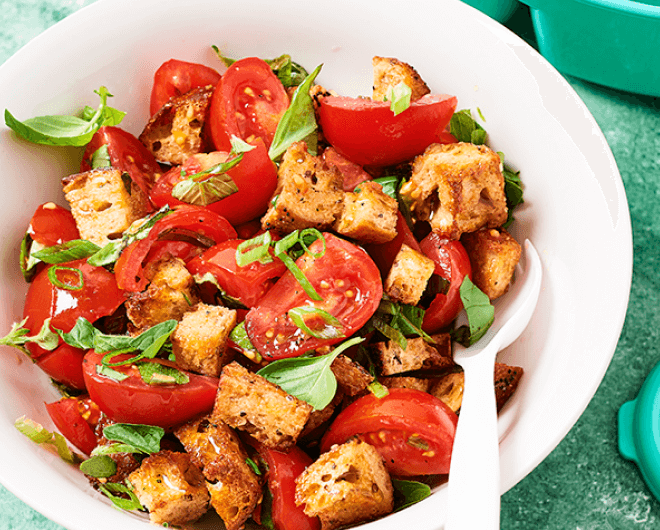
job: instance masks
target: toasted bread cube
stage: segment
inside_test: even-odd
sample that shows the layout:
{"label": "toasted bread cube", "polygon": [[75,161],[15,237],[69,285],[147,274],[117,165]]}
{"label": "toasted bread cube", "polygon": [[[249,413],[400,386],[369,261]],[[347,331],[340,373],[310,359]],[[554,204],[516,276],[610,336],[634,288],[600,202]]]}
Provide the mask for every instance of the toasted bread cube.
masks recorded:
{"label": "toasted bread cube", "polygon": [[196,87],[186,93],[171,99],[152,117],[139,137],[140,141],[151,151],[158,162],[176,165],[180,165],[191,156],[208,150],[209,144],[202,133],[214,88],[213,86]]}
{"label": "toasted bread cube", "polygon": [[401,196],[410,203],[410,208],[418,220],[428,220],[433,231],[451,239],[459,239],[462,233],[475,231],[482,227],[495,228],[500,226],[507,220],[507,210],[504,183],[499,155],[486,146],[467,143],[455,143],[453,144],[433,144],[427,148],[425,152],[414,160],[412,175],[409,181],[401,187]]}
{"label": "toasted bread cube", "polygon": [[309,466],[296,480],[296,491],[295,498],[297,506],[304,505],[304,512],[311,517],[318,516],[321,522],[322,530],[331,530],[342,526],[370,520],[390,513],[393,509],[393,490],[390,477],[385,467],[381,456],[374,447],[359,439],[355,438],[341,445],[335,445]]}
{"label": "toasted bread cube", "polygon": [[428,392],[443,401],[453,412],[458,413],[461,407],[464,385],[464,376],[462,371],[446,373],[435,382]]}
{"label": "toasted bread cube", "polygon": [[295,444],[307,421],[312,410],[311,405],[292,396],[273,383],[241,366],[236,361],[224,366],[221,374],[219,388],[212,415],[213,421],[223,421],[232,427],[247,432],[266,446],[286,451]]}
{"label": "toasted bread cube", "polygon": [[431,382],[428,378],[423,378],[407,376],[391,376],[389,377],[383,377],[379,379],[380,383],[387,388],[405,388],[419,390],[427,393],[431,387]]}
{"label": "toasted bread cube", "polygon": [[191,461],[189,455],[185,453],[177,453],[165,450],[154,454],[143,460],[139,469],[130,474],[129,480],[141,504],[149,510],[150,521],[155,524],[164,524],[179,525],[194,521],[200,517],[208,510],[209,496],[202,473]]}
{"label": "toasted bread cube", "polygon": [[133,182],[128,174],[112,168],[102,168],[68,176],[62,179],[63,190],[70,207],[81,237],[90,241],[101,247],[105,246],[110,240],[119,238],[132,223],[148,214],[152,210],[148,198],[138,185]]}
{"label": "toasted bread cube", "polygon": [[212,422],[207,417],[190,422],[176,429],[175,434],[191,457],[192,461],[201,469],[206,480],[211,499],[211,504],[225,524],[227,530],[240,530],[261,499],[262,492],[259,478],[247,463],[248,455],[235,432],[223,422]]}
{"label": "toasted bread cube", "polygon": [[426,288],[428,282],[435,270],[435,262],[423,254],[413,249],[404,243],[395,258],[384,284],[384,290],[392,300],[410,305],[418,304]]}
{"label": "toasted bread cube", "polygon": [[494,378],[496,405],[499,412],[516,390],[524,371],[522,367],[512,366],[502,363],[495,363]]}
{"label": "toasted bread cube", "polygon": [[396,227],[398,206],[396,200],[382,191],[382,186],[374,181],[360,183],[355,192],[347,192],[344,196],[344,207],[335,225],[335,229],[338,233],[365,243],[384,243],[392,240],[397,234]]}
{"label": "toasted bread cube", "polygon": [[395,341],[379,342],[374,345],[378,363],[380,367],[380,373],[385,376],[403,373],[415,370],[442,369],[455,365],[451,355],[451,340],[448,333],[442,333],[432,336],[436,344],[430,344],[420,337],[407,339],[407,346],[405,350]]}
{"label": "toasted bread cube", "polygon": [[262,228],[275,230],[284,233],[306,228],[328,229],[333,226],[343,207],[342,176],[336,167],[330,167],[320,158],[309,155],[305,142],[299,142],[291,145],[284,154],[278,172],[278,182],[274,197],[267,212],[262,219]]}
{"label": "toasted bread cube", "polygon": [[146,269],[145,273],[151,282],[145,291],[132,294],[128,298],[125,305],[128,318],[132,324],[129,328],[132,334],[136,334],[168,319],[180,320],[186,312],[191,310],[194,305],[199,301],[194,280],[181,259],[167,256],[155,262]]}
{"label": "toasted bread cube", "polygon": [[369,372],[358,363],[344,355],[341,354],[336,357],[331,365],[331,369],[337,380],[338,384],[346,395],[354,396],[366,390],[369,384],[373,382],[374,378]]}
{"label": "toasted bread cube", "polygon": [[227,348],[227,342],[229,335],[236,324],[236,311],[225,307],[199,303],[186,312],[171,336],[172,348],[178,366],[187,370],[211,376],[218,377],[223,366],[231,360],[231,352]]}
{"label": "toasted bread cube", "polygon": [[461,240],[468,254],[472,267],[472,282],[492,300],[504,294],[507,290],[522,252],[520,244],[504,229],[489,229],[485,228],[468,234],[464,234]]}
{"label": "toasted bread cube", "polygon": [[393,58],[387,58],[375,56],[372,60],[374,78],[372,99],[378,101],[385,101],[389,89],[394,87],[402,82],[406,84],[412,90],[411,101],[419,99],[430,92],[429,88],[414,68],[408,64]]}

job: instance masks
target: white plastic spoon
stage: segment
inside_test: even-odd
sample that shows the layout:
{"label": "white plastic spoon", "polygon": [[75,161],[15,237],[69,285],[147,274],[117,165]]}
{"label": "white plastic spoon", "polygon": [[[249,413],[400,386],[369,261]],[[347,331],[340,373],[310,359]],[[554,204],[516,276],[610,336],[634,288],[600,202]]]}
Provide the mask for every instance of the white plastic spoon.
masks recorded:
{"label": "white plastic spoon", "polygon": [[525,254],[525,267],[522,271],[519,264],[515,279],[508,292],[496,301],[495,318],[491,327],[478,342],[467,348],[455,344],[454,359],[464,370],[464,390],[457,429],[453,446],[448,485],[448,513],[445,530],[498,530],[500,526],[500,490],[499,445],[497,426],[497,415],[493,381],[495,359],[498,352],[512,343],[524,331],[535,309],[541,285],[542,269],[538,254],[530,241],[526,240],[524,244]]}

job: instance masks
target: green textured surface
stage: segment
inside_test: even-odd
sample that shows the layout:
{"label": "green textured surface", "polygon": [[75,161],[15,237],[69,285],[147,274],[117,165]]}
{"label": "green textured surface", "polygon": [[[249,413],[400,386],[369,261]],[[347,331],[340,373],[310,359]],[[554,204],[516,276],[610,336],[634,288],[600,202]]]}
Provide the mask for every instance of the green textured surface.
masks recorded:
{"label": "green textured surface", "polygon": [[[529,476],[502,497],[502,529],[507,530],[565,530],[626,529],[647,530],[660,528],[660,506],[647,489],[634,465],[620,457],[617,450],[616,415],[621,404],[635,397],[645,377],[660,357],[660,209],[660,104],[656,98],[635,96],[571,79],[573,85],[596,118],[612,149],[623,178],[631,210],[634,244],[634,270],[630,304],[622,335],[612,362],[596,395],[578,422],[554,451]],[[94,0],[0,0],[0,63],[47,27]],[[0,485],[0,530],[57,530],[62,528],[34,511]],[[534,39],[527,9],[520,8],[508,25],[532,43]]]}

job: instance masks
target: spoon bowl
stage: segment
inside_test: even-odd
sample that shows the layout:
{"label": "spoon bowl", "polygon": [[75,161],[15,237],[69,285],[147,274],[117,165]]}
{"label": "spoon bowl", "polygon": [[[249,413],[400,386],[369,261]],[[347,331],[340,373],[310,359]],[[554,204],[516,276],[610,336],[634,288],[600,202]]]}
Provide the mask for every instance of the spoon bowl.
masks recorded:
{"label": "spoon bowl", "polygon": [[498,352],[512,343],[524,331],[536,307],[542,279],[542,268],[539,256],[531,242],[527,239],[524,244],[524,270],[519,263],[516,273],[516,277],[508,292],[496,302],[495,317],[492,325],[480,340],[466,348],[456,343],[454,350],[454,361],[464,369],[464,391],[459,420],[453,446],[448,488],[448,515],[445,530],[499,530],[500,498],[499,452],[498,442],[497,419],[493,379],[495,360]]}

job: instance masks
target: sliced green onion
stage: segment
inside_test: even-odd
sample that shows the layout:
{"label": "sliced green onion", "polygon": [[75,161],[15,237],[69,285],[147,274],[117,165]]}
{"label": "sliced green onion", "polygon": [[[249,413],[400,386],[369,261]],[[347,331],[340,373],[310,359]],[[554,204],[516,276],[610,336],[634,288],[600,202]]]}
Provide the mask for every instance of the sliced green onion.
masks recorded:
{"label": "sliced green onion", "polygon": [[374,380],[367,387],[370,392],[376,397],[380,399],[386,397],[389,393],[389,389],[376,380]]}
{"label": "sliced green onion", "polygon": [[[309,306],[303,306],[290,309],[288,314],[294,324],[307,334],[313,337],[323,339],[331,339],[344,337],[343,326],[338,319],[326,311],[321,309]],[[309,317],[317,317],[324,321],[325,327],[320,331],[311,329],[307,324],[306,319]]]}
{"label": "sliced green onion", "polygon": [[395,86],[388,89],[386,100],[391,102],[390,108],[396,116],[410,107],[412,91],[410,87],[403,82],[400,82]]}
{"label": "sliced green onion", "polygon": [[307,295],[313,300],[320,301],[323,299],[318,293],[291,257],[287,253],[300,239],[300,232],[296,230],[274,244],[274,255],[281,260],[301,286]]}
{"label": "sliced green onion", "polygon": [[[84,286],[83,274],[81,270],[76,268],[57,266],[58,265],[51,267],[48,271],[48,278],[52,285],[58,288],[69,290],[81,290]],[[61,281],[56,274],[61,271],[67,271],[74,272],[78,277],[78,284],[72,284]]]}
{"label": "sliced green onion", "polygon": [[[320,258],[324,255],[327,247],[325,239],[319,230],[312,228],[306,228],[300,232],[298,240],[306,253],[312,257],[316,259]],[[318,253],[312,253],[309,249],[305,240],[306,236],[310,241],[309,246],[317,240],[321,240],[323,245],[323,249]]]}
{"label": "sliced green onion", "polygon": [[271,235],[269,231],[239,244],[236,250],[236,262],[239,267],[244,267],[256,261],[263,264],[272,262],[273,260],[269,252],[269,249],[272,239]]}

